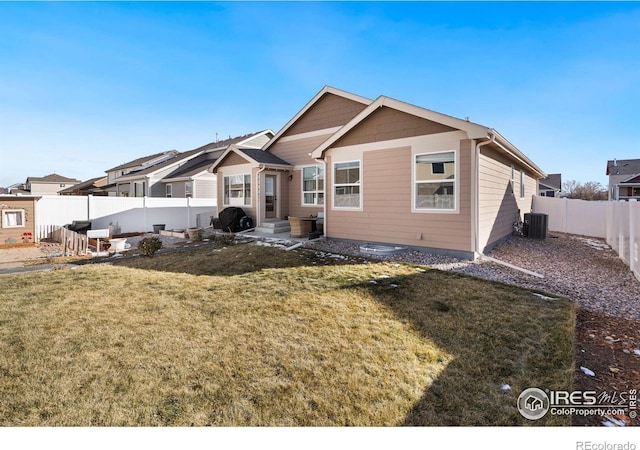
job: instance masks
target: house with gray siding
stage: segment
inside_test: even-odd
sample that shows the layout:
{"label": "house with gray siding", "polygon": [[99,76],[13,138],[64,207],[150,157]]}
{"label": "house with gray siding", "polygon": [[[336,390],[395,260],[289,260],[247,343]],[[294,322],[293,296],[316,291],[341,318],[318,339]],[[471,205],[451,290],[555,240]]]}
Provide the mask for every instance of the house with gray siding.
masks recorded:
{"label": "house with gray siding", "polygon": [[606,175],[609,177],[609,186],[608,190],[609,196],[609,200],[613,201],[622,200],[629,200],[631,199],[640,200],[640,159],[636,159],[622,160],[614,159],[607,161]]}
{"label": "house with gray siding", "polygon": [[217,176],[208,170],[212,165],[226,150],[232,146],[239,149],[261,149],[275,134],[269,129],[207,144],[194,150],[200,152],[198,155],[166,175],[161,180],[164,185],[164,197],[174,197],[215,198],[217,191]]}

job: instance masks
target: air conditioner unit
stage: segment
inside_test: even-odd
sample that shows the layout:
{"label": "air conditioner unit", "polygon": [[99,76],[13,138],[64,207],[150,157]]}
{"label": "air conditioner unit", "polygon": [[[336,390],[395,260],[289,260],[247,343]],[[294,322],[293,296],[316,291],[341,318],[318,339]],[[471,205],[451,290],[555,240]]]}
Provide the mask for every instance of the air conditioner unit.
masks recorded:
{"label": "air conditioner unit", "polygon": [[525,213],[524,216],[524,220],[523,233],[525,237],[537,239],[546,239],[548,235],[548,215],[540,213]]}

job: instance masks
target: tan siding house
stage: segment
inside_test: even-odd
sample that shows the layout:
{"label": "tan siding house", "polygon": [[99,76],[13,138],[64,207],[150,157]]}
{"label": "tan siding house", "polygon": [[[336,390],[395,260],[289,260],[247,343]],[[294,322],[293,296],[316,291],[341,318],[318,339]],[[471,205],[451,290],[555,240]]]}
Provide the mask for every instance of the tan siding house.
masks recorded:
{"label": "tan siding house", "polygon": [[[537,194],[537,181],[545,173],[494,129],[432,111],[382,96],[372,100],[326,86],[270,140],[261,153],[275,156],[272,166],[266,163],[267,156],[247,155],[234,151],[221,157],[213,171],[225,176],[252,171],[252,217],[257,224],[297,216],[324,215],[324,235],[329,238],[417,247],[434,252],[474,258],[512,233],[514,225],[530,210],[531,196]],[[224,205],[223,185],[218,181],[218,203]],[[268,213],[264,206],[272,201],[275,193],[276,205]],[[275,183],[276,189],[271,189],[269,183]]]}
{"label": "tan siding house", "polygon": [[35,213],[37,200],[41,197],[37,196],[17,195],[0,195],[0,246],[5,245],[19,243],[28,243],[35,242],[36,234],[36,222]]}

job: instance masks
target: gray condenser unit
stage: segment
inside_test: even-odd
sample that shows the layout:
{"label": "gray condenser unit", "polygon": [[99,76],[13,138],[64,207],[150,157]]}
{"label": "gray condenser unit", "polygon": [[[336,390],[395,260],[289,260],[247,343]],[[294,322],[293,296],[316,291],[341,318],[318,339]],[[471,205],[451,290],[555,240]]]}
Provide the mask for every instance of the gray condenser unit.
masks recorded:
{"label": "gray condenser unit", "polygon": [[523,233],[525,237],[537,239],[546,239],[548,235],[548,215],[540,213],[525,213],[524,216]]}

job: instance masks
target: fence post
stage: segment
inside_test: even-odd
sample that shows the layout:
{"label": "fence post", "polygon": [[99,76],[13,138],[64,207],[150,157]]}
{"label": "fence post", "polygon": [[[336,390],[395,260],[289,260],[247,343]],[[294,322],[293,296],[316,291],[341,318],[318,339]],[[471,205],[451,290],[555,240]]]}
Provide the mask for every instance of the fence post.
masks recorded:
{"label": "fence post", "polygon": [[190,198],[188,197],[186,198],[187,204],[187,228],[192,228],[191,215],[191,209]]}
{"label": "fence post", "polygon": [[147,232],[149,229],[148,220],[147,201],[147,197],[146,195],[142,197],[143,201],[143,214],[144,228],[144,232]]}
{"label": "fence post", "polygon": [[[618,223],[618,253],[620,257],[624,260],[624,235],[623,228],[622,217],[620,217]],[[620,215],[622,215],[622,211],[628,206],[628,202],[619,202],[620,210]]]}
{"label": "fence post", "polygon": [[635,250],[634,248],[636,236],[635,235],[635,227],[634,218],[635,210],[638,204],[636,199],[630,199],[628,203],[629,203],[629,250],[629,264],[631,272],[635,272],[636,267],[635,260]]}

